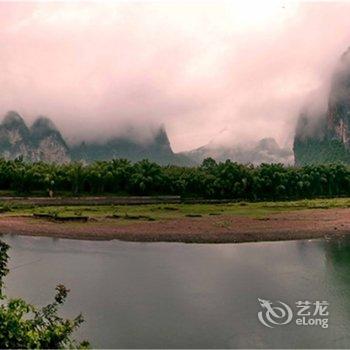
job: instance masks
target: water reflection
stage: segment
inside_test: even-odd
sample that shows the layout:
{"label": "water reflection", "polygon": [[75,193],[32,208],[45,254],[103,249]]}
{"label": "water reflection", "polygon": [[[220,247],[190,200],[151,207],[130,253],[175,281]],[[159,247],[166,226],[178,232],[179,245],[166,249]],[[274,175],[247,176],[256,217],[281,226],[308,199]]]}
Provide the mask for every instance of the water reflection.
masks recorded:
{"label": "water reflection", "polygon": [[[14,248],[10,251],[12,272],[7,279],[8,295],[23,295],[34,303],[44,304],[52,298],[54,286],[58,283],[64,283],[73,291],[64,312],[70,316],[83,311],[87,321],[81,331],[81,336],[90,339],[95,347],[144,348],[257,348],[261,347],[278,348],[302,348],[315,347],[319,348],[350,347],[348,331],[350,324],[350,241],[300,241],[240,244],[196,245],[169,243],[144,243],[75,241],[13,236],[5,239]],[[328,300],[331,305],[330,329],[299,327],[293,324],[269,330],[258,322],[257,313],[260,309],[257,298],[281,300],[292,305],[296,300]]]}
{"label": "water reflection", "polygon": [[[323,246],[324,246],[327,263],[329,263],[328,267],[337,268],[337,271],[340,272],[344,269],[350,269],[350,237],[344,236],[343,237],[333,238],[329,238],[323,242]],[[350,277],[349,273],[347,277]]]}

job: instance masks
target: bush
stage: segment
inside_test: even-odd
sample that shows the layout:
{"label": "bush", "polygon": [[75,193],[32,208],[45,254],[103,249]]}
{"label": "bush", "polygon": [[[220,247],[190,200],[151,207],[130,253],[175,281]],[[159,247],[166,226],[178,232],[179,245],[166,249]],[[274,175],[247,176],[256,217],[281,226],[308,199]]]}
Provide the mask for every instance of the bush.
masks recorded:
{"label": "bush", "polygon": [[0,297],[1,301],[0,310],[0,348],[4,349],[15,348],[89,348],[89,343],[85,341],[80,343],[76,342],[72,337],[72,333],[78,328],[83,321],[83,318],[81,314],[71,320],[62,318],[57,314],[59,308],[66,300],[69,290],[63,285],[56,286],[56,294],[53,302],[45,307],[39,308],[26,302],[26,301],[20,298],[12,299],[7,297],[3,292],[4,286],[3,279],[8,273],[7,263],[9,258],[8,253],[9,246],[0,240]]}

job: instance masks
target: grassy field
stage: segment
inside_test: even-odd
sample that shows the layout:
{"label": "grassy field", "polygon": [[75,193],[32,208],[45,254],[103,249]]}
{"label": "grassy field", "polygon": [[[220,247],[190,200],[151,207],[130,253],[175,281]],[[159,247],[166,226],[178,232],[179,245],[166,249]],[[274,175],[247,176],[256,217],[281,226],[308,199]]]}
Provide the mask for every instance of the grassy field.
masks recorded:
{"label": "grassy field", "polygon": [[219,204],[178,204],[118,205],[75,206],[52,206],[38,207],[31,205],[25,205],[17,204],[13,205],[6,203],[0,205],[0,211],[5,215],[17,216],[21,215],[46,214],[50,214],[60,216],[87,216],[91,218],[104,218],[113,215],[127,221],[140,220],[144,220],[148,221],[153,220],[172,219],[184,217],[198,217],[220,215],[232,215],[247,216],[255,218],[263,218],[271,214],[287,211],[309,209],[345,208],[350,207],[350,198],[337,198],[335,199],[323,199],[292,201],[274,202],[262,202],[250,203],[246,202]]}

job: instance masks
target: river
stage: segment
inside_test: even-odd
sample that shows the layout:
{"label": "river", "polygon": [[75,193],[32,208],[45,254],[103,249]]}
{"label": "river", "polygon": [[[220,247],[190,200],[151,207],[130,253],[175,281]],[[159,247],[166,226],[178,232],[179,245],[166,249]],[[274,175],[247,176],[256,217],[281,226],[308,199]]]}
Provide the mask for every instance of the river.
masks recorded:
{"label": "river", "polygon": [[[11,245],[10,256],[10,273],[6,278],[6,293],[12,297],[20,296],[35,304],[44,305],[53,299],[55,285],[62,283],[72,291],[62,311],[63,315],[72,317],[82,312],[86,321],[76,335],[81,339],[88,339],[93,347],[116,348],[279,348],[333,348],[350,347],[350,244],[345,241],[328,242],[323,240],[226,244],[134,243],[115,241],[84,241],[36,237],[6,236],[4,240]],[[296,301],[326,301],[329,305],[326,311],[329,327],[296,324]],[[278,305],[280,301],[289,306],[294,318],[287,324],[273,324],[271,328],[262,324],[258,318],[258,312],[263,311],[258,299],[268,300]]]}

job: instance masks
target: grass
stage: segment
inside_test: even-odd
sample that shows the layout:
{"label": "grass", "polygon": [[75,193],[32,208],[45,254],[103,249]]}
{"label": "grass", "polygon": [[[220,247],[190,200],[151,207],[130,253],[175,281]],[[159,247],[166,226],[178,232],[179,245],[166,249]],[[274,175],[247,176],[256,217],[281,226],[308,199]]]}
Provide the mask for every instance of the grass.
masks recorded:
{"label": "grass", "polygon": [[6,203],[0,206],[0,211],[7,215],[15,216],[22,215],[31,215],[34,213],[54,213],[60,216],[87,216],[97,219],[115,215],[121,217],[115,219],[120,221],[151,220],[160,220],[173,219],[187,217],[202,217],[214,215],[231,215],[246,216],[261,219],[275,213],[306,209],[346,208],[350,207],[350,198],[336,198],[334,199],[321,199],[275,202],[257,202],[255,203],[245,202],[218,204],[178,204],[126,205],[70,206],[54,206],[38,207],[31,205],[10,205]]}

